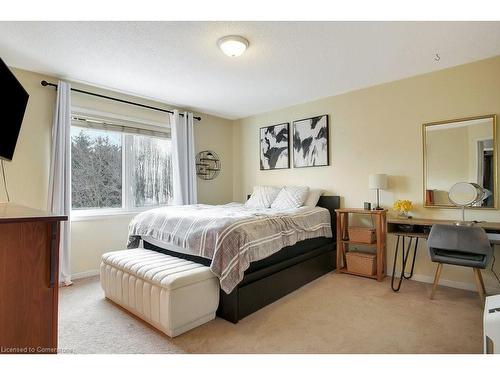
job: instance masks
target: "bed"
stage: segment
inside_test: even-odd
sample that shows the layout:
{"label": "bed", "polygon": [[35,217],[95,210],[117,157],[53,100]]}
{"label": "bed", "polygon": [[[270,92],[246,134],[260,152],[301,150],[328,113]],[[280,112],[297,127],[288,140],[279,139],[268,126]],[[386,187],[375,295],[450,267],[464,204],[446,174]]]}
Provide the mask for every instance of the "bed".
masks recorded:
{"label": "bed", "polygon": [[[187,206],[181,210],[177,210],[175,218],[166,218],[160,210],[138,215],[131,223],[129,229],[129,248],[137,247],[141,240],[144,248],[196,262],[210,267],[219,278],[221,286],[219,307],[216,315],[234,323],[315,279],[335,269],[335,209],[339,207],[339,196],[322,196],[316,208],[305,207],[293,212],[248,212],[233,205],[215,206],[198,205],[195,212]],[[221,224],[221,230],[215,230],[211,227]]]}

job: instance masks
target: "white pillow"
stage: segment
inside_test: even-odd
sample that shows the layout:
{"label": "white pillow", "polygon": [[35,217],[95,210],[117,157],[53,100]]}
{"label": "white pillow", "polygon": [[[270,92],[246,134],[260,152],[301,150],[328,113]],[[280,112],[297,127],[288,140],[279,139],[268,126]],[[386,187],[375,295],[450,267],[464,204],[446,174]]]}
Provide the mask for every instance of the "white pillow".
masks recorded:
{"label": "white pillow", "polygon": [[269,208],[277,196],[280,191],[280,187],[266,186],[255,186],[253,192],[251,196],[245,204],[245,207],[250,208]]}
{"label": "white pillow", "polygon": [[304,206],[315,207],[316,207],[320,197],[322,195],[323,191],[322,189],[310,189],[309,192],[308,196],[305,202],[304,201]]}
{"label": "white pillow", "polygon": [[309,189],[307,186],[286,186],[283,187],[274,201],[271,205],[271,208],[276,209],[284,209],[297,208],[302,206],[308,195]]}

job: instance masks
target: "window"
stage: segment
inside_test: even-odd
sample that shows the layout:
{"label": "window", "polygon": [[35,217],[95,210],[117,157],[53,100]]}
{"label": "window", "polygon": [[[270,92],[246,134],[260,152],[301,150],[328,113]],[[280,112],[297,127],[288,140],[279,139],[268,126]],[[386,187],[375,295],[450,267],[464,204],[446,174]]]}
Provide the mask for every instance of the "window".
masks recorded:
{"label": "window", "polygon": [[90,123],[80,118],[74,119],[71,134],[72,196],[72,209],[75,214],[93,214],[134,211],[170,203],[172,198],[172,168],[170,139],[166,137],[165,133],[160,136],[154,132],[140,131],[147,134],[133,134],[129,132],[114,130],[120,127],[97,125],[93,127],[79,125]]}
{"label": "window", "polygon": [[172,197],[172,184],[171,173],[172,169],[170,141],[163,139],[145,136],[131,135],[127,135],[126,143],[130,142],[130,169],[133,207],[141,207],[156,206],[169,203]]}
{"label": "window", "polygon": [[72,127],[71,133],[72,197],[72,209],[121,208],[123,203],[122,176],[122,134],[76,127]]}

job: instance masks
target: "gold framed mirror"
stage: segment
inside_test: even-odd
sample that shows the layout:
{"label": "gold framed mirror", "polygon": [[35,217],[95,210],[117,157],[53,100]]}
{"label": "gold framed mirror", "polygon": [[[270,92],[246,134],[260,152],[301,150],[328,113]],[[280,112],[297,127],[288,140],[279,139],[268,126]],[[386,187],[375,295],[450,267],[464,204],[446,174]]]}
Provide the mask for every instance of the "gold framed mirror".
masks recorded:
{"label": "gold framed mirror", "polygon": [[460,182],[466,182],[476,184],[492,194],[486,194],[484,200],[476,203],[470,208],[481,209],[496,209],[498,204],[497,199],[497,177],[498,171],[497,158],[496,115],[486,115],[427,123],[422,125],[423,150],[423,197],[424,207],[431,208],[457,208],[450,200],[448,194],[452,186]]}

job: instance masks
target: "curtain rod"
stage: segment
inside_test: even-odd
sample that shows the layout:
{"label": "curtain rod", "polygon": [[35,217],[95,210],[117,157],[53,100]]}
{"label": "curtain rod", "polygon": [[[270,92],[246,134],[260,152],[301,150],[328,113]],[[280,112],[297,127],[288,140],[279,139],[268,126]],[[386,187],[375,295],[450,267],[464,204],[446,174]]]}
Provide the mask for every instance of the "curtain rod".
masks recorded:
{"label": "curtain rod", "polygon": [[[71,91],[73,91],[88,95],[94,96],[123,103],[132,105],[149,109],[173,114],[173,111],[155,107],[142,104],[134,102],[99,94],[74,88],[71,88]],[[57,88],[57,84],[52,83],[42,80],[41,83],[42,86],[51,86]],[[201,117],[197,116],[193,116],[194,119],[201,121]],[[183,116],[182,112],[180,115]]]}

